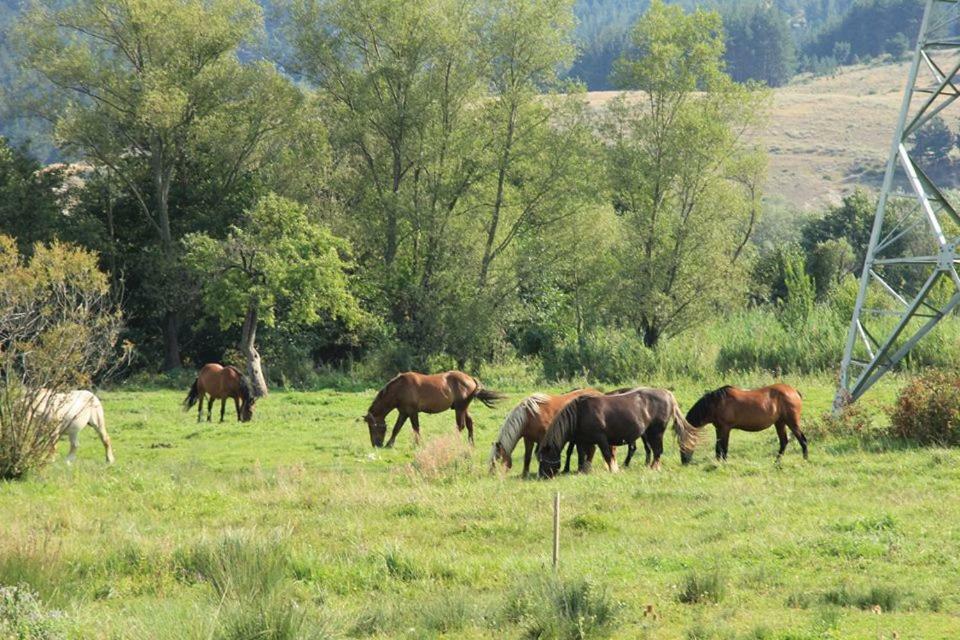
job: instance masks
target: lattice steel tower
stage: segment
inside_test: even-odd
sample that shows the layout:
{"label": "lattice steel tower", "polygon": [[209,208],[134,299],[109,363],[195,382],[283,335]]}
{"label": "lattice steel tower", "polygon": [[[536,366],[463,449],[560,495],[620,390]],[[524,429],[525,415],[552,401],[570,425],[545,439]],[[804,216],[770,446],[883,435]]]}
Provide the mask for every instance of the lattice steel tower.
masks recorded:
{"label": "lattice steel tower", "polygon": [[858,398],[886,373],[899,364],[931,329],[960,304],[960,277],[957,270],[960,233],[957,198],[937,185],[944,182],[943,167],[913,148],[918,135],[923,135],[938,117],[954,112],[949,108],[960,98],[960,9],[957,0],[926,0],[920,31],[878,203],[857,298],[845,348],[835,409]]}

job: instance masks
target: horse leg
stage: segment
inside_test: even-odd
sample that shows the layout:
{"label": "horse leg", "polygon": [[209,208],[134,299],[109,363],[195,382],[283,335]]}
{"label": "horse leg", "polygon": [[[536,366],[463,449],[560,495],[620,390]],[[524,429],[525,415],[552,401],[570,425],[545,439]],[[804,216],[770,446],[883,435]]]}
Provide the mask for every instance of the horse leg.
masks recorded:
{"label": "horse leg", "polygon": [[105,456],[107,464],[114,464],[115,458],[112,449],[111,441],[106,429],[105,419],[101,408],[99,411],[95,412],[88,424],[97,432],[105,450]]}
{"label": "horse leg", "polygon": [[202,421],[202,411],[203,409],[204,395],[202,391],[197,395],[199,396],[198,407],[198,416],[197,421],[198,423]]}
{"label": "horse leg", "polygon": [[235,396],[234,396],[233,400],[234,400],[238,423],[241,419],[241,407],[239,397]]}
{"label": "horse leg", "polygon": [[596,448],[596,444],[586,444],[582,445],[578,444],[576,446],[578,454],[578,473],[588,474],[592,468],[592,461]]}
{"label": "horse leg", "polygon": [[212,422],[212,410],[215,399],[211,396],[209,396],[207,404],[207,423]]}
{"label": "horse leg", "polygon": [[660,470],[661,466],[660,458],[661,458],[663,451],[663,431],[651,438],[650,445],[652,450],[653,458],[650,468],[654,470]]}
{"label": "horse leg", "polygon": [[474,438],[474,423],[472,418],[469,414],[467,409],[465,408],[463,412],[464,419],[468,433],[468,439],[471,446],[475,445]]}
{"label": "horse leg", "polygon": [[729,447],[729,439],[731,428],[725,426],[720,429],[720,446],[722,454],[722,459],[724,462],[727,460]]}
{"label": "horse leg", "polygon": [[715,449],[715,456],[717,461],[722,461],[723,457],[722,436],[722,431],[720,426],[715,425],[715,434],[716,438]]}
{"label": "horse leg", "polygon": [[532,458],[533,450],[532,442],[529,438],[524,438],[524,459],[522,475],[523,478],[527,478],[529,474],[529,470]]}
{"label": "horse leg", "polygon": [[70,445],[70,449],[66,458],[66,463],[71,464],[75,461],[78,448],[79,440],[78,436],[79,430],[71,427],[68,432],[68,436]]}
{"label": "horse leg", "polygon": [[[565,465],[563,471],[564,474],[568,474],[570,471],[570,463],[572,454],[574,449],[576,446],[572,441],[568,443],[566,455],[566,460]],[[578,469],[582,464],[582,458],[578,448]]]}
{"label": "horse leg", "polygon": [[808,453],[807,440],[799,425],[799,416],[791,416],[786,423],[797,440],[801,447],[804,460],[808,460]]}
{"label": "horse leg", "polygon": [[636,441],[628,443],[628,453],[624,463],[624,468],[628,468],[631,460],[633,456],[637,449]]}
{"label": "horse leg", "polygon": [[775,426],[779,440],[779,451],[775,461],[779,463],[787,446],[788,440],[785,423],[779,420],[775,425]]}
{"label": "horse leg", "polygon": [[644,447],[645,453],[645,466],[649,466],[651,463],[651,448],[648,442],[646,434],[642,435],[642,442]]}
{"label": "horse leg", "polygon": [[410,419],[412,427],[414,434],[415,443],[418,447],[421,443],[421,438],[419,421],[417,412],[410,415]]}
{"label": "horse leg", "polygon": [[389,448],[393,447],[395,440],[407,417],[407,415],[402,412],[398,411],[398,417],[394,427],[392,431],[391,436],[388,442],[385,446]]}
{"label": "horse leg", "polygon": [[614,453],[608,440],[605,434],[600,434],[597,444],[600,450],[608,469],[612,473],[617,473],[619,470]]}

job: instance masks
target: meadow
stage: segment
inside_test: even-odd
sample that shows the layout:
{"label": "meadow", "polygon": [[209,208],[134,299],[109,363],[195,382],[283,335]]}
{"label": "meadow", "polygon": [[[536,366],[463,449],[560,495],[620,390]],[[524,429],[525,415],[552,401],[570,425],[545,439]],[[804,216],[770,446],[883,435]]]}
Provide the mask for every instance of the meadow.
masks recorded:
{"label": "meadow", "polygon": [[[503,417],[524,394],[515,391],[496,409],[474,408],[478,445],[471,451],[454,433],[452,413],[421,418],[426,444],[417,452],[406,428],[394,450],[372,450],[361,417],[373,392],[275,392],[260,403],[253,423],[201,423],[178,407],[184,393],[170,390],[101,392],[118,462],[107,468],[95,433],[84,431],[78,463],[69,468],[61,461],[25,480],[0,484],[0,584],[26,584],[40,595],[43,607],[63,613],[56,625],[75,638],[575,637],[672,638],[955,638],[960,636],[960,500],[960,452],[822,434],[813,421],[830,406],[832,383],[828,377],[787,378],[804,392],[812,459],[804,464],[793,441],[781,465],[775,465],[776,434],[733,433],[728,464],[714,463],[712,429],[705,430],[693,466],[681,467],[675,442],[668,445],[660,473],[635,465],[615,476],[603,471],[546,482],[487,472],[486,458]],[[551,496],[561,492],[561,561],[558,580],[550,580]],[[891,400],[900,381],[892,378],[865,400],[875,412]],[[685,408],[706,388],[701,381],[670,385]],[[759,383],[762,378],[746,376],[739,384]]]}

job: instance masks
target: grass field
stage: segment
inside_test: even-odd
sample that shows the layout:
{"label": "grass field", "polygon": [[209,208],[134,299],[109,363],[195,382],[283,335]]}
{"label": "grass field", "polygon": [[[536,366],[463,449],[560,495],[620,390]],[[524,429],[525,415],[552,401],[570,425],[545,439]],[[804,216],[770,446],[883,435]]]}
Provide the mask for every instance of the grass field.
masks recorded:
{"label": "grass field", "polygon": [[[260,404],[254,423],[201,424],[179,410],[181,391],[102,392],[118,463],[107,469],[95,433],[82,433],[80,459],[71,469],[60,461],[36,477],[0,485],[0,584],[26,583],[39,593],[45,606],[63,611],[69,638],[493,637],[568,637],[604,635],[589,625],[613,617],[605,633],[621,638],[960,638],[960,451],[902,448],[811,437],[811,460],[804,464],[793,441],[781,466],[774,465],[776,435],[734,433],[727,465],[712,462],[713,434],[705,431],[694,466],[681,469],[675,443],[669,443],[660,473],[635,466],[615,476],[604,471],[543,482],[486,474],[485,459],[499,424],[520,393],[494,410],[474,408],[479,443],[466,460],[431,470],[429,463],[454,450],[452,413],[421,419],[426,443],[415,466],[411,433],[405,429],[395,450],[372,451],[364,425],[358,421],[373,393],[274,393]],[[571,590],[566,609],[550,602],[549,564],[552,493],[557,489],[563,498],[560,583]],[[828,378],[791,380],[805,393],[808,419],[829,408],[832,389]],[[689,406],[704,387],[687,382],[673,386],[682,406]],[[890,381],[869,396],[873,408],[890,401],[898,383]],[[565,616],[573,626],[558,632],[543,621]],[[274,630],[257,634],[258,615]],[[586,594],[576,591],[581,578],[592,586]]]}

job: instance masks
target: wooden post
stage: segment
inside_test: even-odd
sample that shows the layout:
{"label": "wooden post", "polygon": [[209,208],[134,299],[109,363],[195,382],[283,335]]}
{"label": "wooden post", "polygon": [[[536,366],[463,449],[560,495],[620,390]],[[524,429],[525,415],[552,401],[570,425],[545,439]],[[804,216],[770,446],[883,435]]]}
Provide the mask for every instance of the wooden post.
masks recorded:
{"label": "wooden post", "polygon": [[554,571],[558,571],[559,561],[560,529],[560,493],[556,490],[553,503],[553,547],[552,562]]}

